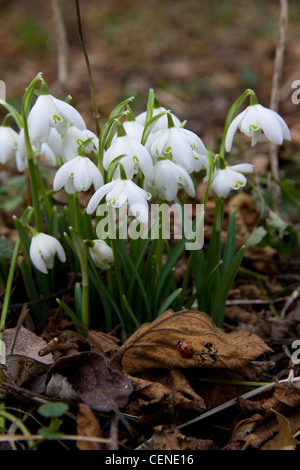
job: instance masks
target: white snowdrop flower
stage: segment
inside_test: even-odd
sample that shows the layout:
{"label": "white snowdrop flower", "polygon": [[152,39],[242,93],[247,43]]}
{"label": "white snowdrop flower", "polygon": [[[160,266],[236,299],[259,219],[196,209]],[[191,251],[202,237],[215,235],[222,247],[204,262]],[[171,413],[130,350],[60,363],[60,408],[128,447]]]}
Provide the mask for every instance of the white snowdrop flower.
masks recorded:
{"label": "white snowdrop flower", "polygon": [[47,141],[51,128],[55,128],[59,134],[63,135],[69,127],[72,124],[81,130],[86,129],[86,126],[82,117],[78,111],[72,106],[64,101],[60,100],[49,94],[43,94],[38,97],[34,105],[31,109],[28,116],[28,127],[31,143],[41,143]]}
{"label": "white snowdrop flower", "polygon": [[42,233],[38,233],[33,236],[31,242],[29,252],[30,257],[33,264],[38,270],[45,274],[48,274],[48,269],[52,268],[54,264],[54,258],[56,253],[61,262],[66,262],[66,256],[63,248],[60,242],[55,238],[49,235]]}
{"label": "white snowdrop flower", "polygon": [[155,133],[150,135],[146,143],[146,146],[150,153],[154,162],[160,157],[163,158],[168,158],[180,165],[189,173],[198,170],[202,168],[202,162],[205,157],[206,160],[206,149],[201,139],[196,134],[189,130],[178,127],[171,127],[166,129],[160,130]]}
{"label": "white snowdrop flower", "polygon": [[[122,164],[127,178],[132,180],[134,174],[138,174],[139,168],[147,179],[153,179],[153,164],[151,156],[148,150],[140,143],[132,137],[128,135],[117,136],[112,145],[104,152],[103,161],[103,166],[106,171],[111,164]],[[119,177],[119,171],[114,174],[114,178]]]}
{"label": "white snowdrop flower", "polygon": [[[24,128],[22,128],[17,137],[17,149],[15,154],[16,160],[16,165],[19,172],[23,172],[27,166],[27,154],[24,135]],[[44,154],[47,160],[50,165],[56,167],[57,165],[55,154],[52,149],[47,142],[42,143],[30,144],[34,155],[36,156]]]}
{"label": "white snowdrop flower", "polygon": [[281,145],[284,139],[291,140],[291,135],[288,126],[280,115],[274,111],[259,104],[248,106],[244,111],[234,118],[229,127],[226,135],[225,144],[225,148],[228,153],[231,150],[233,138],[238,128],[239,128],[241,132],[252,138],[252,146],[254,146],[261,138],[262,131],[273,144]]}
{"label": "white snowdrop flower", "polygon": [[80,149],[86,141],[86,147],[83,149],[85,154],[89,154],[93,151],[98,151],[98,139],[96,135],[91,131],[87,129],[82,130],[78,129],[74,126],[70,126],[67,130],[62,139],[61,149],[61,153],[62,159],[64,163],[74,158],[80,154]]}
{"label": "white snowdrop flower", "polygon": [[127,203],[129,209],[129,213],[138,219],[140,222],[145,223],[148,221],[148,205],[147,201],[151,198],[151,194],[147,192],[138,186],[131,180],[125,180],[118,178],[106,184],[96,191],[89,201],[87,208],[87,213],[92,215],[105,196],[106,204],[118,208]]}
{"label": "white snowdrop flower", "polygon": [[247,174],[253,172],[253,165],[247,163],[228,166],[224,169],[217,169],[214,174],[211,185],[211,189],[220,197],[226,198],[229,194],[231,190],[236,190],[246,185],[247,180],[243,173]]}
{"label": "white snowdrop flower", "polygon": [[195,195],[195,188],[192,179],[185,169],[178,165],[168,159],[157,161],[154,165],[154,177],[153,181],[144,180],[144,188],[152,193],[153,191],[161,196],[164,200],[169,201],[174,200],[180,188],[184,188],[189,196],[194,197]]}
{"label": "white snowdrop flower", "polygon": [[50,131],[49,135],[46,141],[44,142],[50,147],[53,152],[55,156],[62,158],[62,137],[57,131],[55,128],[51,128]]}
{"label": "white snowdrop flower", "polygon": [[[123,126],[125,130],[127,135],[136,140],[141,143],[142,135],[144,130],[144,126],[139,122],[135,120],[128,120],[123,123]],[[113,141],[114,140],[118,137],[115,134]]]}
{"label": "white snowdrop flower", "polygon": [[89,158],[84,156],[78,156],[63,164],[58,170],[55,175],[53,183],[53,189],[58,192],[63,186],[67,194],[71,194],[82,191],[87,191],[93,183],[95,190],[99,189],[103,184],[103,178],[101,172]]}
{"label": "white snowdrop flower", "polygon": [[0,163],[5,164],[10,158],[14,157],[15,153],[17,149],[18,133],[11,128],[9,127],[4,126],[0,126]]}
{"label": "white snowdrop flower", "polygon": [[16,160],[16,165],[19,172],[23,172],[27,166],[27,157],[25,145],[24,130],[24,128],[22,128],[19,133],[18,136],[17,141]]}
{"label": "white snowdrop flower", "polygon": [[89,242],[89,251],[92,258],[96,267],[106,270],[110,268],[113,263],[114,259],[113,255],[113,251],[111,248],[104,240],[97,239]]}
{"label": "white snowdrop flower", "polygon": [[45,142],[41,144],[40,149],[40,154],[46,155],[45,156],[48,162],[52,167],[56,167],[57,165],[56,155],[55,154],[50,146]]}
{"label": "white snowdrop flower", "polygon": [[[157,119],[150,133],[154,133],[162,129],[164,129],[168,128],[168,121],[167,114],[164,114],[164,115]],[[146,111],[136,116],[136,121],[143,125],[144,126],[145,124],[147,112]],[[168,112],[168,110],[164,107],[160,106],[158,107],[153,109],[153,117],[163,112]],[[173,120],[175,127],[179,127],[182,124],[178,117],[172,113],[170,113]]]}

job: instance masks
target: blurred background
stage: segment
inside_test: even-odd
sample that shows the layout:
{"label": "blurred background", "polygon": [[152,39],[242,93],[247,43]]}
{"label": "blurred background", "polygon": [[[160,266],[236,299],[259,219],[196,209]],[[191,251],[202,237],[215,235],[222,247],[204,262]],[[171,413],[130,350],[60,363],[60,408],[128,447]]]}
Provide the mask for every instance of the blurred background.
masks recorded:
{"label": "blurred background", "polygon": [[[134,111],[139,112],[145,108],[149,87],[154,89],[162,104],[173,111],[182,120],[187,119],[187,128],[198,133],[208,147],[222,131],[227,111],[234,100],[248,87],[256,90],[260,103],[269,107],[270,100],[276,43],[278,37],[280,2],[272,0],[110,0],[80,0],[83,33],[91,65],[101,120],[105,120],[113,107],[121,100],[131,95],[135,96]],[[8,101],[17,106],[27,85],[38,72],[42,72],[52,94],[63,99],[70,94],[76,107],[83,115],[88,127],[94,131],[88,77],[77,26],[75,0],[51,0],[47,2],[35,0],[0,0],[0,79],[5,81]],[[280,111],[291,127],[298,126],[299,108],[291,102],[292,81],[300,78],[300,9],[299,0],[289,0],[289,18],[281,92]],[[58,54],[62,54],[63,67],[58,65]],[[63,23],[63,29],[59,28],[59,12]],[[61,39],[62,32],[65,37],[65,45]]]}

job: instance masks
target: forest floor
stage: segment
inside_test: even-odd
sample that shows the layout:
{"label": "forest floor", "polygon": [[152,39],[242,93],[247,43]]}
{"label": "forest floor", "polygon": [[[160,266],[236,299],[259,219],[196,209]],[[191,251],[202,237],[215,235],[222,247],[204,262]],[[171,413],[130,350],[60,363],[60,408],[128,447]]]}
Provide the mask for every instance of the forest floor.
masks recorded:
{"label": "forest floor", "polygon": [[[299,106],[292,101],[293,82],[300,79],[299,17],[296,0],[291,3],[280,92],[279,110],[291,130],[292,141],[284,144],[278,151],[282,197],[278,215],[292,229],[263,247],[247,248],[238,276],[228,298],[223,328],[218,330],[205,314],[191,310],[180,312],[167,311],[158,321],[143,326],[123,343],[118,336],[94,329],[84,339],[75,331],[69,318],[56,307],[51,309],[45,322],[37,328],[31,327],[25,314],[27,302],[18,272],[14,281],[13,303],[16,307],[9,310],[6,335],[8,373],[0,384],[6,409],[22,420],[34,436],[40,428],[47,429],[48,418],[38,413],[39,405],[60,400],[68,404],[57,440],[40,442],[39,449],[58,448],[96,450],[116,449],[121,450],[266,450],[299,449],[300,415],[300,383],[291,380],[300,375],[298,355],[300,331],[300,250],[292,238],[300,229],[299,207],[300,143]],[[82,1],[83,29],[92,69],[101,121],[105,121],[114,105],[134,94],[137,113],[144,109],[149,88],[153,88],[162,104],[188,123],[186,127],[199,135],[208,148],[215,149],[221,136],[227,111],[234,100],[247,88],[254,89],[261,104],[269,107],[278,33],[279,5],[275,2],[214,2],[180,1],[157,1],[117,0],[109,2]],[[88,77],[77,31],[75,8],[67,2],[62,2],[69,47],[66,78],[59,80],[57,73],[57,44],[51,2],[29,1],[4,2],[0,7],[1,41],[0,77],[6,84],[7,100],[17,107],[27,85],[41,70],[52,94],[62,99],[69,94],[91,130],[93,126]],[[13,243],[17,235],[11,215],[21,213],[23,201],[18,188],[7,183],[8,177],[18,181],[16,168],[3,166],[0,176],[0,234]],[[242,138],[239,151],[231,156],[231,163],[246,161],[255,164],[254,188],[261,174],[267,175],[262,191],[266,204],[272,207],[272,191],[270,187],[270,146],[264,141],[246,153]],[[239,219],[237,247],[245,243],[261,214],[251,187],[244,196],[234,198],[225,205],[225,220],[234,206]],[[187,325],[198,333],[193,345],[197,353],[191,358],[180,358],[174,337],[174,348],[167,351],[163,341],[155,352],[143,355],[146,346],[158,341],[160,322],[164,322],[172,345],[172,331]],[[6,433],[12,442],[0,442],[0,449],[27,448],[25,441],[14,442],[17,425],[10,422]],[[204,250],[209,238],[215,201],[212,195],[208,204]],[[178,267],[178,284],[185,270],[184,260]],[[201,202],[203,185],[198,181],[197,198]],[[72,440],[63,439],[63,435],[76,437]]]}

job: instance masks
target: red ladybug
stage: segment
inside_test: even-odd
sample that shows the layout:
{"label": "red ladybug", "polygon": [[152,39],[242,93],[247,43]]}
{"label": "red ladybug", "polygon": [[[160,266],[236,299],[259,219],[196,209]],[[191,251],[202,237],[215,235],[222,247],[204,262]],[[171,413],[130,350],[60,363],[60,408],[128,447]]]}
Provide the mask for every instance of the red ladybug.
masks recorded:
{"label": "red ladybug", "polygon": [[194,355],[194,351],[193,347],[191,343],[185,340],[181,340],[177,343],[176,347],[182,357],[189,358],[190,358]]}

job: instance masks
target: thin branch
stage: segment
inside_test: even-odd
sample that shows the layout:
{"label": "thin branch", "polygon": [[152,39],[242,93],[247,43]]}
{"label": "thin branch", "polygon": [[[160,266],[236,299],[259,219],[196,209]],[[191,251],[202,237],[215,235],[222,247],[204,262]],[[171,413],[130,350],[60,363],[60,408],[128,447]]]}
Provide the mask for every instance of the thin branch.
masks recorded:
{"label": "thin branch", "polygon": [[52,4],[53,16],[56,30],[57,42],[57,64],[58,68],[57,72],[59,84],[64,87],[67,80],[68,74],[68,44],[66,31],[61,10],[59,3],[59,0],[52,0]]}
{"label": "thin branch", "polygon": [[[282,77],[282,72],[283,68],[287,26],[288,22],[288,0],[280,0],[280,8],[279,31],[275,56],[273,77],[270,104],[271,109],[277,112],[279,107],[280,89]],[[279,170],[277,145],[271,144],[270,147],[270,162],[272,175],[275,181],[279,181]],[[278,184],[273,185],[273,196],[274,210],[278,213],[281,200],[280,188]]]}
{"label": "thin branch", "polygon": [[79,35],[82,48],[87,68],[89,81],[91,97],[92,101],[93,115],[95,123],[97,136],[100,132],[99,120],[100,116],[97,105],[95,91],[89,59],[87,52],[83,35],[81,17],[80,11],[79,0],[75,0],[77,17],[77,22]]}

